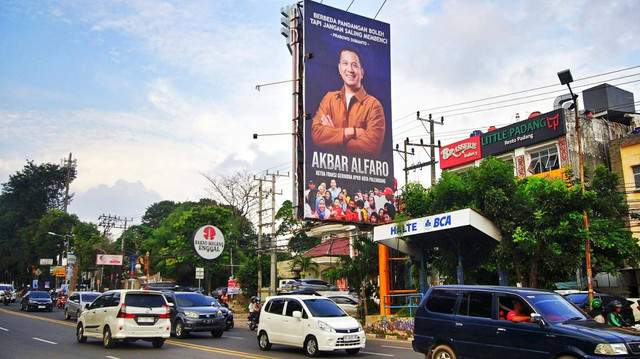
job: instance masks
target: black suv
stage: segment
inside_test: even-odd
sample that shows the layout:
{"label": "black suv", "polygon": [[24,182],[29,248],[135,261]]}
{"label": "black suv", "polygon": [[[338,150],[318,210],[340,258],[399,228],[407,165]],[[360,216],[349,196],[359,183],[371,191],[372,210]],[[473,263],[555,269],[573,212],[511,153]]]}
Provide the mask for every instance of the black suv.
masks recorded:
{"label": "black suv", "polygon": [[[550,291],[527,288],[476,286],[436,286],[430,288],[416,311],[413,347],[415,351],[425,354],[425,358],[566,358],[638,358],[640,354],[640,333],[604,325],[590,318],[559,294]],[[514,316],[514,310],[519,310],[518,315]],[[515,322],[522,319],[527,321]]]}
{"label": "black suv", "polygon": [[196,332],[209,331],[214,338],[221,337],[226,329],[226,317],[228,313],[226,308],[213,306],[211,300],[202,294],[195,292],[179,292],[167,291],[163,293],[171,308],[171,325],[172,333],[179,338],[185,338],[191,331]]}

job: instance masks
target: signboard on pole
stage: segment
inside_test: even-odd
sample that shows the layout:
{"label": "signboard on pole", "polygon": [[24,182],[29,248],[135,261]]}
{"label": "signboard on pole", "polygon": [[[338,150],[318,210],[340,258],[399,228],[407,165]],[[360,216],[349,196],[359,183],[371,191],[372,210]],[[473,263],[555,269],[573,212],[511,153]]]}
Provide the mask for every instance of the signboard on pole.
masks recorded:
{"label": "signboard on pole", "polygon": [[[96,256],[96,265],[115,265],[113,266],[123,265],[123,256],[121,255],[114,255],[100,254]],[[75,261],[75,255],[74,257],[74,263]]]}
{"label": "signboard on pole", "polygon": [[217,258],[221,254],[224,249],[225,242],[223,233],[216,227],[211,225],[205,225],[196,230],[193,235],[193,246],[197,254],[202,258],[211,260]]}
{"label": "signboard on pole", "polygon": [[202,267],[197,267],[195,271],[195,279],[204,279],[204,268]]}
{"label": "signboard on pole", "polygon": [[239,294],[240,284],[239,284],[237,279],[229,279],[228,282],[227,290],[227,294],[232,295]]}
{"label": "signboard on pole", "polygon": [[53,259],[51,259],[41,258],[40,261],[40,265],[53,265]]}

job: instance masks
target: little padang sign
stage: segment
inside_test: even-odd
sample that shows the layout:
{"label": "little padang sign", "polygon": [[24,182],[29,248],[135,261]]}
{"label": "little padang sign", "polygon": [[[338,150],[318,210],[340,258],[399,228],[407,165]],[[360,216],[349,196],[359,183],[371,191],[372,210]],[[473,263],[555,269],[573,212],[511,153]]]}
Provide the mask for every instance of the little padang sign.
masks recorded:
{"label": "little padang sign", "polygon": [[217,258],[222,252],[224,248],[225,242],[223,233],[216,227],[212,225],[205,225],[196,230],[193,235],[193,245],[196,252],[201,258],[211,260]]}

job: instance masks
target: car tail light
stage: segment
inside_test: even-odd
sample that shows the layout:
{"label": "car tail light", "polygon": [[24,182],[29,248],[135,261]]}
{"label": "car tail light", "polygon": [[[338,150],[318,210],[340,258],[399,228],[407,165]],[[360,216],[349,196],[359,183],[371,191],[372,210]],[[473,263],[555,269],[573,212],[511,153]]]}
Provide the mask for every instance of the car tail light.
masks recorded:
{"label": "car tail light", "polygon": [[165,309],[165,313],[159,315],[159,318],[163,319],[170,318],[170,307],[166,305],[161,306]]}
{"label": "car tail light", "polygon": [[118,318],[135,318],[135,314],[131,314],[126,312],[126,305],[124,304],[123,303],[117,315]]}

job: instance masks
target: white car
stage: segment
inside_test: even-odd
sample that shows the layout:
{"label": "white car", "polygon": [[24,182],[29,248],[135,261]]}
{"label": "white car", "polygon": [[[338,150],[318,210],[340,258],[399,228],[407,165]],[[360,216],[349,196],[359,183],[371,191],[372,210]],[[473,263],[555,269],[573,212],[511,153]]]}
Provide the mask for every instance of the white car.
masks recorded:
{"label": "white car", "polygon": [[352,297],[348,295],[327,295],[326,297],[332,300],[342,309],[348,314],[352,316],[357,316],[357,309],[358,303],[357,299]]}
{"label": "white car", "polygon": [[87,306],[78,319],[76,334],[76,338],[79,343],[84,343],[89,338],[102,339],[104,348],[112,348],[117,340],[135,341],[140,339],[152,342],[153,348],[160,348],[170,336],[171,325],[170,320],[170,308],[164,296],[159,291],[139,290],[113,290],[104,293]]}
{"label": "white car", "polygon": [[308,356],[317,356],[321,351],[346,350],[347,354],[355,355],[365,346],[366,340],[365,332],[357,320],[347,314],[331,300],[325,297],[306,295],[282,295],[275,297],[267,297],[261,310],[257,336],[259,346],[262,351],[270,350],[273,344],[285,345],[303,348]]}
{"label": "white car", "polygon": [[69,320],[71,317],[78,318],[84,309],[87,304],[91,304],[101,293],[97,292],[82,292],[78,291],[72,293],[67,299],[64,310],[64,314],[65,320]]}

